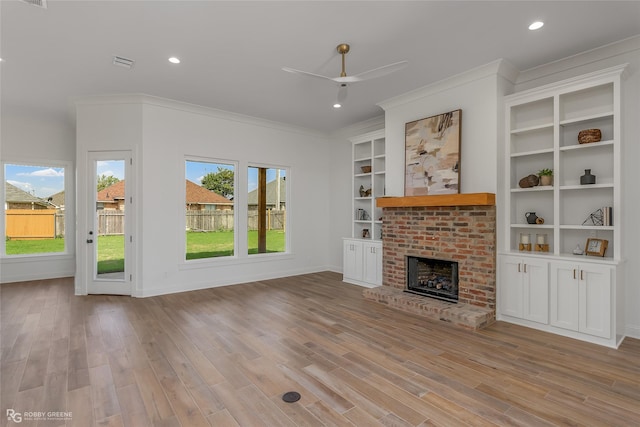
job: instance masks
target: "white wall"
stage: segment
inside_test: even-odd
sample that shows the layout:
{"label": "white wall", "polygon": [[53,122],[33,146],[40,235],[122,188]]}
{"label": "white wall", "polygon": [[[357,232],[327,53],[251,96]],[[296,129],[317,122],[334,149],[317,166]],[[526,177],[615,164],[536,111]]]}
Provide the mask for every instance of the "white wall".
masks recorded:
{"label": "white wall", "polygon": [[387,196],[404,196],[405,123],[458,109],[462,110],[461,146],[460,151],[460,193],[486,192],[497,193],[497,153],[499,137],[498,121],[501,99],[506,89],[504,81],[513,75],[512,67],[502,60],[491,63],[418,90],[380,103],[385,112],[386,158],[386,184]]}
{"label": "white wall", "polygon": [[[128,148],[137,150],[135,166],[137,170],[138,184],[134,203],[137,214],[137,264],[134,295],[145,296],[191,290],[324,270],[328,269],[330,198],[330,184],[327,178],[331,169],[329,142],[325,136],[275,123],[162,99],[140,96],[137,103],[142,115],[138,116],[136,111],[124,115],[120,99],[113,97],[100,107],[79,105],[78,116],[78,158],[90,147],[96,149],[96,140],[108,147],[112,136],[101,136],[114,130],[123,132],[140,127],[139,142],[131,140]],[[184,261],[184,202],[185,156],[234,161],[238,162],[237,214],[239,219],[237,256],[233,258]],[[246,193],[240,189],[247,189],[247,168],[249,164],[272,165],[291,168],[288,177],[290,191],[287,209],[288,222],[289,254],[246,255]],[[83,169],[78,167],[79,181],[83,180]]]}
{"label": "white wall", "polygon": [[625,63],[629,64],[623,75],[621,87],[622,91],[622,193],[623,210],[622,214],[623,246],[623,257],[626,261],[623,267],[626,296],[626,331],[628,336],[640,338],[640,264],[640,229],[637,216],[640,211],[640,198],[638,190],[638,162],[640,158],[640,144],[637,139],[640,134],[640,35],[623,41],[520,73],[516,82],[516,91],[521,91]]}
{"label": "white wall", "polygon": [[[76,121],[77,142],[76,146],[77,170],[77,233],[76,240],[77,244],[75,286],[76,294],[87,294],[87,283],[92,279],[93,267],[88,265],[88,251],[94,247],[86,243],[89,230],[93,231],[93,215],[95,215],[95,206],[90,206],[92,198],[88,195],[95,192],[93,170],[88,158],[90,151],[131,151],[132,156],[138,158],[142,143],[142,105],[140,96],[118,97],[107,96],[93,98],[77,102]],[[133,210],[127,209],[127,220],[138,220],[133,228],[133,237],[135,242],[139,241],[142,231],[139,220],[135,215],[140,205],[137,199]],[[135,268],[133,272],[134,286],[141,284],[140,265],[134,261],[139,258],[140,245],[134,245],[137,250],[129,261],[133,261]],[[142,178],[142,171],[137,163],[132,169],[132,175],[124,178],[130,183],[138,184]],[[140,192],[134,190],[135,195]]]}
{"label": "white wall", "polygon": [[[49,165],[53,162],[67,167],[67,175],[65,185],[65,215],[66,253],[61,255],[31,256],[11,256],[0,259],[0,283],[73,276],[75,269],[75,198],[73,197],[75,181],[75,131],[63,117],[59,120],[32,112],[27,112],[19,116],[2,115],[0,156],[2,161]],[[4,230],[4,214],[0,219],[0,229]],[[1,200],[4,200],[4,184],[0,190]],[[1,170],[0,175],[4,183],[4,170]]]}

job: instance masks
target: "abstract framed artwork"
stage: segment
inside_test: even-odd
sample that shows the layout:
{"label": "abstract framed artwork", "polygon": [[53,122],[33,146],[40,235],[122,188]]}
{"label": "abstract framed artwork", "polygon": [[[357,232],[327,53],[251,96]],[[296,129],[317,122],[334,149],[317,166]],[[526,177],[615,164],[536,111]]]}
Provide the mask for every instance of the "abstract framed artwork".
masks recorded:
{"label": "abstract framed artwork", "polygon": [[461,125],[461,109],[406,123],[405,128],[405,196],[417,196],[451,194],[457,194],[460,190],[460,147]]}

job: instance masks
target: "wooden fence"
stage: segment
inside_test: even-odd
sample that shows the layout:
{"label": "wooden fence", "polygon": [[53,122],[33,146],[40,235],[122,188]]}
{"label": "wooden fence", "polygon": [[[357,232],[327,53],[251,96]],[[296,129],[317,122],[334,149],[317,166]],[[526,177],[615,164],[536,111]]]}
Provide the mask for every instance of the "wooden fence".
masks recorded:
{"label": "wooden fence", "polygon": [[[26,239],[44,239],[64,236],[64,213],[52,209],[34,210],[27,210],[15,209],[6,211],[6,237],[17,240]],[[186,226],[188,230],[203,231],[223,231],[234,230],[234,210],[222,210],[220,211],[186,211]],[[100,210],[97,215],[98,235],[124,235],[124,225],[125,215],[124,211],[106,210]],[[284,230],[286,222],[286,211],[267,210],[267,230]],[[253,210],[248,212],[248,230],[257,230],[258,218],[257,211]]]}
{"label": "wooden fence", "polygon": [[[233,230],[234,226],[234,210],[222,210],[220,211],[186,211],[186,226],[188,230],[201,231],[224,231]],[[282,210],[278,211],[274,210],[267,210],[267,230],[284,230],[286,222],[286,211]],[[257,211],[253,210],[248,212],[248,230],[257,230],[258,220],[258,216]]]}
{"label": "wooden fence", "polygon": [[97,235],[124,235],[124,227],[125,215],[124,211],[110,210],[99,210],[97,216],[97,229],[98,227]]}
{"label": "wooden fence", "polygon": [[[48,239],[58,236],[64,235],[64,227],[59,228],[59,224],[64,222],[64,216],[58,213],[53,209],[28,210],[22,209],[10,209],[5,211],[6,217],[6,238],[17,240],[25,240]],[[57,217],[62,216],[62,221]]]}

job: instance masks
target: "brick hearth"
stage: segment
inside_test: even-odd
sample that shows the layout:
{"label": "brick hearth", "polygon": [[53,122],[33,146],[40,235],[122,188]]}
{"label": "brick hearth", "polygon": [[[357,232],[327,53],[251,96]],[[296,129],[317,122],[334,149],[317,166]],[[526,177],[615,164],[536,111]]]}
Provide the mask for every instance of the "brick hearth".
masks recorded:
{"label": "brick hearth", "polygon": [[[496,210],[494,205],[462,206],[383,207],[383,286],[364,290],[364,296],[369,299],[384,303],[396,308],[440,320],[447,321],[466,328],[475,329],[485,327],[495,321],[496,288]],[[459,265],[459,300],[457,304],[403,292],[406,287],[406,259],[407,255],[456,261]]]}

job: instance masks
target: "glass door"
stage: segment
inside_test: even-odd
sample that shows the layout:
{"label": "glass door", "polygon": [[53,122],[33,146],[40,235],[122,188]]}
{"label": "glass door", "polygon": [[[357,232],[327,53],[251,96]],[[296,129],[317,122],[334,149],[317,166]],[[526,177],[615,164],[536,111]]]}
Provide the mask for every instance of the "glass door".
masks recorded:
{"label": "glass door", "polygon": [[131,295],[131,267],[130,256],[132,237],[129,211],[132,205],[130,172],[131,164],[131,153],[127,151],[119,152],[90,152],[90,160],[93,171],[94,182],[88,188],[89,214],[86,240],[88,255],[88,270],[91,274],[88,289],[89,294],[112,294]]}

